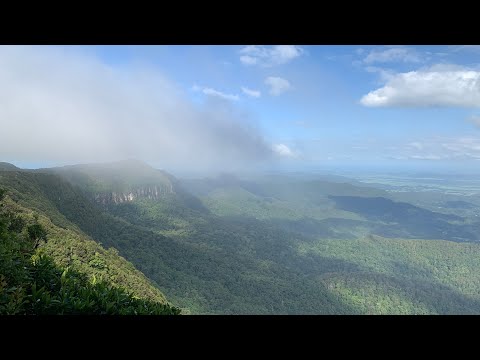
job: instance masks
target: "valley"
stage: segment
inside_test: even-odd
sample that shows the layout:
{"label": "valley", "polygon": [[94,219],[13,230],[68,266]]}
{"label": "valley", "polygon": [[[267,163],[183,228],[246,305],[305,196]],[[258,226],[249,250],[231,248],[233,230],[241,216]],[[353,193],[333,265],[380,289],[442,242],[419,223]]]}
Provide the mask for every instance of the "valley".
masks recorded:
{"label": "valley", "polygon": [[[300,45],[224,44],[142,44],[38,45],[0,45],[0,315],[74,315],[143,316],[175,316],[175,323],[206,315],[363,315],[480,315],[480,87],[479,46],[467,45],[379,45],[361,41],[355,29],[351,44]],[[153,326],[174,332],[163,323]],[[185,340],[183,331],[174,335]]]}
{"label": "valley", "polygon": [[[298,177],[287,174],[273,177],[260,174],[256,177],[226,174],[211,178],[181,179],[141,162],[132,160],[109,164],[83,165],[33,170],[23,170],[3,165],[0,171],[0,187],[5,188],[11,201],[26,211],[39,214],[52,240],[41,248],[59,265],[77,268],[84,273],[105,278],[115,286],[130,289],[142,297],[171,303],[181,309],[183,314],[463,314],[480,312],[480,271],[475,264],[480,251],[479,233],[480,225],[475,216],[477,202],[475,195],[457,195],[439,192],[393,192],[343,177],[323,179]],[[127,282],[128,276],[110,272],[111,266],[97,265],[105,262],[101,256],[120,256],[133,265],[118,265],[146,275],[144,283]],[[81,244],[91,244],[89,249],[80,250]]]}

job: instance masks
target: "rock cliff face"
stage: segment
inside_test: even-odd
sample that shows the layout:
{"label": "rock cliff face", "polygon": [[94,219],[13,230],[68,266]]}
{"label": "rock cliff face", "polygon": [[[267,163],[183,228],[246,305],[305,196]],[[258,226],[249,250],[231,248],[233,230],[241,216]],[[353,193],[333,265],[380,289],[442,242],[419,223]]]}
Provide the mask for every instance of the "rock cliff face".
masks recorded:
{"label": "rock cliff face", "polygon": [[118,204],[126,202],[130,202],[137,199],[146,198],[155,200],[159,200],[166,197],[167,195],[176,193],[171,185],[167,186],[159,185],[153,185],[151,186],[146,186],[135,188],[127,192],[114,192],[98,193],[94,194],[94,198],[95,202],[105,205],[114,204]]}

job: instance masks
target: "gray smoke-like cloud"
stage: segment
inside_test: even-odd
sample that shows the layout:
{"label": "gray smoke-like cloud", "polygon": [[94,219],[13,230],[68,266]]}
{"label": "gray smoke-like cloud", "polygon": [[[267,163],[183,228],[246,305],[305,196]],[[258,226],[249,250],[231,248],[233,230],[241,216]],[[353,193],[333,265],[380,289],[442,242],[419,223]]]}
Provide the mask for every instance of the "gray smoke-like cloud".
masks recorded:
{"label": "gray smoke-like cloud", "polygon": [[197,105],[193,104],[179,87],[156,69],[145,65],[108,65],[95,56],[75,47],[48,47],[0,46],[0,155],[4,161],[73,163],[113,161],[128,158],[137,158],[166,168],[170,167],[196,169],[234,169],[260,162],[267,162],[281,156],[275,149],[275,145],[267,143],[259,129],[228,101],[211,97],[205,104]]}

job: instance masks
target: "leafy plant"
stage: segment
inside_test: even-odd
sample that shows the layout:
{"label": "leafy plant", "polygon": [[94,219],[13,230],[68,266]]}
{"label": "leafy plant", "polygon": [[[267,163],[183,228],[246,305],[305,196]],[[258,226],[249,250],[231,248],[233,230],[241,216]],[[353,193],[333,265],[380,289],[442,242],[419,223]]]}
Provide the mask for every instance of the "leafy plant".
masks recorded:
{"label": "leafy plant", "polygon": [[[102,280],[98,281],[94,275],[92,279],[70,267],[58,267],[50,256],[46,255],[44,249],[37,249],[40,241],[47,241],[48,237],[47,231],[39,222],[39,216],[35,217],[35,223],[27,227],[26,237],[22,233],[23,225],[27,221],[21,215],[10,212],[0,212],[0,314],[24,314],[29,315],[52,314],[86,314],[157,315],[179,315],[181,310],[167,303],[162,303],[140,298],[122,288],[114,287]],[[94,268],[104,264],[98,252],[94,254]],[[5,200],[5,191],[0,188],[0,197]],[[36,246],[31,247],[32,240]]]}

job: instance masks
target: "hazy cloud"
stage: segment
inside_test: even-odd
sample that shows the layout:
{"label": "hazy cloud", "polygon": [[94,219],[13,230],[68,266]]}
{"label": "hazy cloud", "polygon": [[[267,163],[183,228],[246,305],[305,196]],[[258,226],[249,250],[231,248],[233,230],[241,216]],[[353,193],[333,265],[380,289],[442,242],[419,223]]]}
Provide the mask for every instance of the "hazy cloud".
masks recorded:
{"label": "hazy cloud", "polygon": [[404,146],[403,150],[398,150],[399,155],[408,159],[433,160],[463,160],[480,159],[480,138],[465,136],[460,136],[458,137],[434,137],[408,143]]}
{"label": "hazy cloud", "polygon": [[449,140],[442,142],[441,147],[456,157],[469,158],[480,159],[480,138],[468,137],[461,137]]}
{"label": "hazy cloud", "polygon": [[251,97],[259,98],[261,96],[261,92],[257,90],[253,90],[246,87],[241,87],[242,92],[247,95]]}
{"label": "hazy cloud", "polygon": [[479,127],[480,127],[480,115],[474,115],[468,118],[469,123],[470,122]]}
{"label": "hazy cloud", "polygon": [[410,142],[412,143],[408,143],[407,146],[411,147],[417,150],[423,150],[424,146],[422,143],[418,142]]}
{"label": "hazy cloud", "polygon": [[274,152],[283,157],[287,157],[291,158],[296,157],[296,155],[287,145],[283,144],[276,144],[272,146]]}
{"label": "hazy cloud", "polygon": [[377,63],[396,62],[410,62],[417,63],[423,61],[423,57],[414,49],[406,47],[393,47],[382,50],[376,49],[370,51],[367,56],[362,61],[367,64]]}
{"label": "hazy cloud", "polygon": [[422,160],[440,163],[445,162],[452,164],[456,161],[480,160],[480,136],[455,136],[432,136],[406,139],[402,137],[392,136],[378,138],[374,142],[362,137],[355,139],[348,139],[330,136],[325,136],[318,139],[299,140],[295,142],[295,149],[300,149],[302,158],[314,162],[320,162],[330,157],[339,162],[346,160],[350,157],[360,164],[364,165],[371,161],[398,160]]}
{"label": "hazy cloud", "polygon": [[258,58],[256,57],[251,56],[247,55],[244,55],[240,56],[240,61],[245,65],[254,65],[258,63]]}
{"label": "hazy cloud", "polygon": [[195,84],[192,88],[193,91],[200,91],[207,95],[214,96],[227,100],[239,101],[239,97],[238,95],[228,94],[222,92],[208,87],[201,87]]}
{"label": "hazy cloud", "polygon": [[138,158],[168,169],[170,167],[228,169],[233,167],[252,166],[256,163],[272,159],[275,153],[250,118],[224,99],[235,99],[235,95],[230,95],[208,88],[202,88],[203,92],[210,95],[204,104],[196,105],[190,101],[182,89],[156,70],[147,66],[119,65],[111,66],[104,63],[98,58],[76,47],[18,46],[1,46],[0,52],[0,153],[3,161],[74,163],[79,162],[108,161],[129,158]]}
{"label": "hazy cloud", "polygon": [[475,70],[457,66],[449,65],[437,65],[429,68],[394,75],[389,78],[384,86],[376,90],[370,92],[361,98],[360,103],[365,106],[376,107],[387,106],[410,107],[443,106],[468,107],[480,107],[480,72]]}
{"label": "hazy cloud", "polygon": [[394,160],[407,160],[408,158],[404,156],[396,155],[388,155],[384,156],[385,159]]}
{"label": "hazy cloud", "polygon": [[256,45],[251,45],[243,48],[238,52],[241,54],[240,61],[245,65],[258,65],[268,67],[278,65],[285,64],[302,55],[304,51],[301,47],[292,45],[278,45],[269,47]]}
{"label": "hazy cloud", "polygon": [[289,81],[280,77],[267,77],[265,80],[265,84],[269,86],[270,88],[269,93],[272,95],[276,96],[280,95],[285,92],[291,88]]}
{"label": "hazy cloud", "polygon": [[449,47],[450,51],[455,52],[463,51],[476,52],[480,52],[480,45],[454,45]]}
{"label": "hazy cloud", "polygon": [[409,159],[422,160],[439,160],[446,159],[450,158],[447,156],[443,156],[430,154],[426,154],[424,155],[412,155],[408,157]]}

